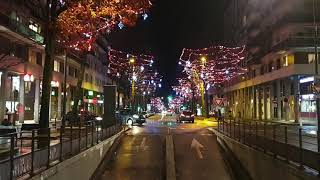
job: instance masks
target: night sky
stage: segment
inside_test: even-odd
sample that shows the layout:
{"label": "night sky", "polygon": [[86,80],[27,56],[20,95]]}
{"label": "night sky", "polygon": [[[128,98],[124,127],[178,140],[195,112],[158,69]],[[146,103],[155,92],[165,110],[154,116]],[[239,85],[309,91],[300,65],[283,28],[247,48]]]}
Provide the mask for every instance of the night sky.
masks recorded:
{"label": "night sky", "polygon": [[166,96],[173,93],[170,87],[175,84],[175,80],[182,68],[178,68],[178,60],[183,48],[201,48],[213,45],[220,44],[223,40],[223,0],[153,0],[153,6],[148,14],[149,16],[146,21],[141,20],[135,27],[127,27],[121,30],[117,30],[111,34],[109,40],[112,48],[136,54],[141,53],[153,55],[155,58],[155,64],[158,71],[164,78],[163,82],[163,86],[158,93],[159,96]]}

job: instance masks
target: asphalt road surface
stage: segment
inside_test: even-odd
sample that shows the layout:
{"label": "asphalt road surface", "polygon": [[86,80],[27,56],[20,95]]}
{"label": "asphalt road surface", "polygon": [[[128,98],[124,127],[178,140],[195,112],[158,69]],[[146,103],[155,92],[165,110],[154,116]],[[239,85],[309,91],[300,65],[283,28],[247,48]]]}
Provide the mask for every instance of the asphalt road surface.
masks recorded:
{"label": "asphalt road surface", "polygon": [[[180,180],[190,180],[194,179],[199,180],[227,180],[231,179],[217,144],[216,136],[206,129],[217,124],[212,122],[197,121],[193,124],[184,124],[176,123],[175,116],[167,117],[155,116],[147,121],[143,126],[133,126],[122,139],[116,152],[113,158],[108,164],[101,178],[104,180],[162,180],[166,179],[168,157],[166,153],[172,155],[175,167],[168,171],[175,171],[175,179]],[[167,137],[173,140],[173,151],[167,151],[166,146]]]}

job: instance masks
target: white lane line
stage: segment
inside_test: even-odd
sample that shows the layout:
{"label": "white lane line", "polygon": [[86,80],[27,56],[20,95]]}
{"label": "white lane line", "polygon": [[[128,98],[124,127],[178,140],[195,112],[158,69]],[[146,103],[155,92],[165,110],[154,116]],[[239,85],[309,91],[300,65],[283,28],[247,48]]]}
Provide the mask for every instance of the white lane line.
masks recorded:
{"label": "white lane line", "polygon": [[167,135],[166,138],[166,180],[176,180],[175,162],[174,153],[174,147],[172,135]]}

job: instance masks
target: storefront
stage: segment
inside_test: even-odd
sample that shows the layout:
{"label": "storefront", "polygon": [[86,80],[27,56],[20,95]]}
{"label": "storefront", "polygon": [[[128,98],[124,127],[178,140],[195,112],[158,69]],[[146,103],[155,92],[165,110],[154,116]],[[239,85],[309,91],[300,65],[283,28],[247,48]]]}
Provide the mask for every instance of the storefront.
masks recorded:
{"label": "storefront", "polygon": [[90,90],[85,90],[84,106],[84,110],[88,111],[97,115],[102,115],[103,113],[103,97],[102,93],[97,92]]}
{"label": "storefront", "polygon": [[303,120],[316,120],[316,97],[313,93],[312,88],[314,80],[314,77],[310,77],[301,78],[300,81],[300,93],[301,95],[299,100],[300,102],[300,118]]}

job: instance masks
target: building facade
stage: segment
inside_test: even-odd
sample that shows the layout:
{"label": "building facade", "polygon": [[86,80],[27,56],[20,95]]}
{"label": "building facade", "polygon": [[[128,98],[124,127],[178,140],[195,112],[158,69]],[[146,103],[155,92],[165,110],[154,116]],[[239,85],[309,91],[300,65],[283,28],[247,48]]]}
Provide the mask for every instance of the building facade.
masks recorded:
{"label": "building facade", "polygon": [[[230,0],[226,3],[225,12],[225,43],[231,46],[235,46],[246,45],[248,52],[248,60],[242,65],[248,67],[248,72],[244,75],[236,78],[224,85],[224,94],[228,101],[228,107],[234,116],[246,119],[267,120],[305,121],[313,123],[316,123],[316,110],[315,95],[312,86],[314,81],[315,69],[319,69],[319,65],[315,65],[315,44],[319,44],[319,38],[315,39],[315,34],[314,16],[319,23],[320,17],[320,0],[272,0],[268,1],[250,0]],[[313,11],[314,8],[318,10]]]}
{"label": "building facade", "polygon": [[[34,17],[28,8],[18,1],[14,0],[12,1],[1,1],[0,12],[0,109],[0,122],[7,118],[13,122],[18,121],[21,123],[26,122],[38,122],[39,118],[42,83],[42,78],[45,54],[44,50],[43,23],[38,19]],[[63,100],[64,93],[63,90],[63,84],[66,75],[66,100],[66,112],[71,110],[78,81],[81,63],[87,62],[82,85],[83,95],[83,99],[80,104],[82,109],[101,115],[103,112],[103,86],[107,84],[117,84],[114,80],[107,78],[107,70],[106,66],[107,58],[107,48],[100,44],[96,43],[93,52],[84,56],[79,56],[79,53],[70,50],[56,54],[54,59],[53,74],[51,85],[50,116],[51,120],[56,119],[60,120],[62,116]],[[120,90],[117,94],[118,104],[123,106],[124,98],[124,92]],[[66,64],[66,73],[65,70],[65,62]]]}

